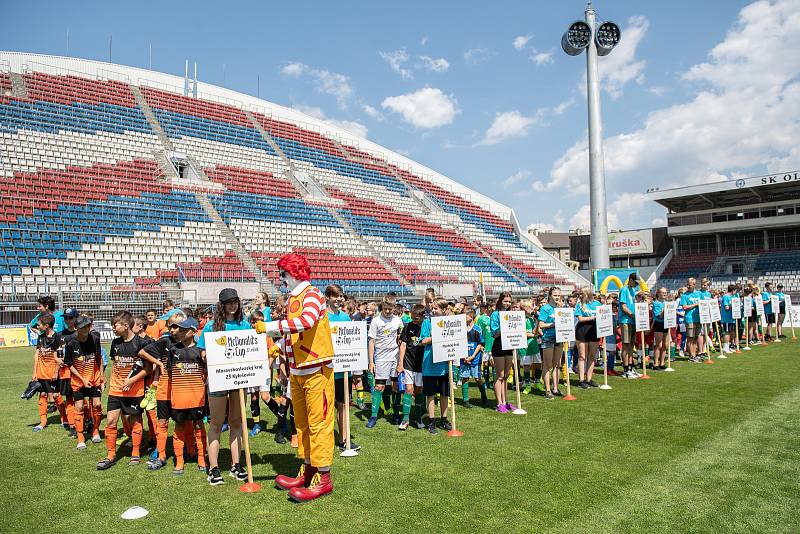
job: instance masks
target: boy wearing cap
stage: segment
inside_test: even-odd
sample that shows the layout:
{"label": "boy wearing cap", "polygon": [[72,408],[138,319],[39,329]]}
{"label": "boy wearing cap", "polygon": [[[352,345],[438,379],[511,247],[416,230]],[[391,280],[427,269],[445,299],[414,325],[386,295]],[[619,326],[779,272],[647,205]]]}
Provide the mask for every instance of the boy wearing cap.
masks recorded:
{"label": "boy wearing cap", "polygon": [[64,364],[69,367],[71,388],[74,401],[74,412],[75,428],[78,440],[77,449],[82,450],[86,448],[84,434],[84,402],[90,403],[93,408],[94,419],[92,443],[101,443],[99,428],[102,416],[101,401],[102,390],[105,385],[105,381],[101,350],[100,334],[91,330],[92,322],[90,318],[80,315],[73,321],[76,331],[65,340],[64,351]]}
{"label": "boy wearing cap", "polygon": [[116,453],[117,423],[121,415],[127,420],[131,430],[132,448],[130,466],[138,465],[140,461],[140,451],[142,436],[142,411],[140,404],[144,394],[144,379],[146,372],[139,353],[143,345],[143,340],[133,332],[134,319],[128,311],[115,313],[111,321],[113,329],[117,337],[112,341],[109,354],[112,365],[109,393],[107,400],[107,421],[105,431],[107,456],[96,465],[98,470],[106,470],[117,462]]}

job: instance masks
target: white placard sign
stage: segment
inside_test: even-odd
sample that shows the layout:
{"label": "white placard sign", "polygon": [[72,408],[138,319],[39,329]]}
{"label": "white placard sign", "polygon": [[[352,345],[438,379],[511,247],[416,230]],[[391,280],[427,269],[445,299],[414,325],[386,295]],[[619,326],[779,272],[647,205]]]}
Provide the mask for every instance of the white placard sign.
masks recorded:
{"label": "white placard sign", "polygon": [[209,392],[215,392],[236,389],[262,386],[266,383],[269,371],[267,339],[265,334],[258,334],[253,329],[228,331],[208,332],[204,334],[208,372]]}
{"label": "white placard sign", "polygon": [[699,320],[701,324],[707,324],[711,323],[710,308],[709,300],[703,300],[698,301],[699,307],[698,305],[699,315]]}
{"label": "white placard sign", "polygon": [[761,296],[757,296],[754,300],[757,314],[759,316],[763,316],[765,315],[764,306],[763,300]]}
{"label": "white placard sign", "polygon": [[731,310],[733,319],[737,320],[742,318],[741,301],[740,297],[733,297],[731,300]]}
{"label": "white placard sign", "polygon": [[649,306],[648,302],[635,302],[635,314],[636,332],[644,332],[649,331],[650,327]]}
{"label": "white placard sign", "polygon": [[786,313],[783,324],[783,327],[788,328],[792,328],[800,326],[800,306],[793,306],[790,299],[789,294],[785,296],[786,309]]}
{"label": "white placard sign", "polygon": [[780,300],[778,296],[776,295],[771,295],[770,300],[771,307],[773,315],[779,313],[780,307]]}
{"label": "white placard sign", "polygon": [[554,324],[556,331],[556,342],[564,342],[575,341],[575,331],[574,312],[572,308],[566,307],[562,308],[554,308]]}
{"label": "white placard sign", "polygon": [[752,313],[753,305],[753,300],[751,296],[745,296],[743,299],[743,305],[744,317],[747,318],[751,317]]}
{"label": "white placard sign", "polygon": [[668,329],[677,327],[677,301],[664,301],[664,328]]}
{"label": "white placard sign", "polygon": [[528,343],[526,329],[526,320],[524,311],[507,311],[503,312],[499,312],[500,321],[502,349],[506,350],[527,349]]}
{"label": "white placard sign", "polygon": [[[785,296],[784,294],[784,300],[785,306],[787,310],[792,307],[792,301],[790,295],[786,294]],[[787,314],[788,316],[788,311]]]}
{"label": "white placard sign", "polygon": [[365,321],[343,321],[330,323],[331,336],[334,350],[334,372],[348,372],[361,371],[368,368],[367,328]]}
{"label": "white placard sign", "polygon": [[432,346],[433,354],[433,362],[437,363],[451,361],[457,361],[468,357],[468,343],[467,338],[466,315],[462,315],[434,317],[430,317],[431,325]]}
{"label": "white placard sign", "polygon": [[614,335],[613,326],[613,313],[611,305],[601,305],[596,308],[596,325],[597,335],[599,338]]}
{"label": "white placard sign", "polygon": [[721,312],[718,299],[710,299],[709,302],[709,307],[711,322],[717,322],[721,321]]}

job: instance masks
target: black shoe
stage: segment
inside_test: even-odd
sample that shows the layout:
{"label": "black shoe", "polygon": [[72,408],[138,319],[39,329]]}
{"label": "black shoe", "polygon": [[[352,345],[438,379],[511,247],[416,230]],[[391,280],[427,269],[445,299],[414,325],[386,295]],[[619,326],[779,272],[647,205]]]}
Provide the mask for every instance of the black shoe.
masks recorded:
{"label": "black shoe", "polygon": [[595,388],[599,387],[599,383],[598,385],[594,380],[591,380],[587,382],[587,383],[589,387]]}
{"label": "black shoe", "polygon": [[213,467],[209,472],[207,476],[207,480],[211,486],[221,485],[225,484],[224,483],[224,479],[222,476],[218,467]]}
{"label": "black shoe", "polygon": [[166,462],[158,458],[152,462],[148,462],[147,466],[147,470],[151,470],[152,471],[158,470],[166,466]]}
{"label": "black shoe", "polygon": [[106,458],[98,462],[96,466],[97,470],[106,470],[108,469],[116,463],[116,459],[112,460]]}
{"label": "black shoe", "polygon": [[287,440],[285,436],[282,432],[277,432],[274,439],[276,443],[281,444],[285,444]]}
{"label": "black shoe", "polygon": [[69,434],[70,438],[75,439],[77,439],[77,432],[75,428],[73,427],[72,426],[69,430]]}
{"label": "black shoe", "polygon": [[[361,446],[359,445],[351,439],[350,444],[350,449],[356,451],[360,450]],[[347,449],[346,444],[346,442],[342,442],[338,444],[339,451],[343,451]]]}
{"label": "black shoe", "polygon": [[426,427],[426,425],[420,420],[415,420],[417,421],[413,421],[412,424],[416,429],[425,429]]}
{"label": "black shoe", "polygon": [[585,381],[580,381],[579,383],[579,387],[583,389],[587,389],[590,387],[588,383]]}
{"label": "black shoe", "polygon": [[484,408],[485,407],[488,405],[488,399],[486,396],[482,396],[481,400],[481,404]]}
{"label": "black shoe", "polygon": [[466,401],[463,403],[463,407],[469,409],[473,408],[473,405],[468,401]]}
{"label": "black shoe", "polygon": [[57,408],[55,404],[53,403],[49,404],[48,405],[47,412],[48,414],[55,413],[57,410]]}
{"label": "black shoe", "polygon": [[560,397],[564,395],[558,390],[555,390],[551,392],[554,396],[558,396]]}
{"label": "black shoe", "polygon": [[41,384],[38,380],[31,380],[25,390],[21,395],[20,398],[28,400],[33,397],[36,392],[42,391]]}
{"label": "black shoe", "polygon": [[428,432],[432,434],[437,434],[438,432],[436,428],[436,426],[434,422],[431,422],[428,426]]}
{"label": "black shoe", "polygon": [[247,481],[248,477],[247,471],[243,468],[241,464],[237,463],[230,468],[229,475],[236,479],[239,481]]}
{"label": "black shoe", "polygon": [[94,426],[93,419],[91,418],[86,422],[85,429],[85,433],[91,435],[93,432]]}
{"label": "black shoe", "polygon": [[448,431],[452,430],[452,426],[447,419],[441,419],[439,423],[439,428],[444,429],[442,430]]}

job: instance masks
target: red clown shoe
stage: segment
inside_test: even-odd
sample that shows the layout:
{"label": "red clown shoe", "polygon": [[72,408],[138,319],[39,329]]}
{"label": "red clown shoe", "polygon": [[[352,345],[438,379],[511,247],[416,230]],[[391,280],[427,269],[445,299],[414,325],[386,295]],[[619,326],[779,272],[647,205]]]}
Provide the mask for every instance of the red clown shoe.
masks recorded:
{"label": "red clown shoe", "polygon": [[317,468],[310,465],[302,464],[296,477],[292,477],[285,475],[278,475],[275,480],[276,485],[279,489],[288,490],[299,488],[308,487],[312,479],[317,472]]}
{"label": "red clown shoe", "polygon": [[318,472],[313,475],[310,484],[306,487],[300,487],[290,490],[289,497],[296,502],[307,502],[316,499],[332,492],[333,488],[330,472]]}

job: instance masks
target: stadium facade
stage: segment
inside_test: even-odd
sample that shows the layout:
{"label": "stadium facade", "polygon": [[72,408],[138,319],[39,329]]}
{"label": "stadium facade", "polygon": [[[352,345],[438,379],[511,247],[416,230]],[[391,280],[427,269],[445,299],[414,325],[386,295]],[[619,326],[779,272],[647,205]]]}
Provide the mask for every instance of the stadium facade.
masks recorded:
{"label": "stadium facade", "polygon": [[2,243],[0,285],[5,300],[27,298],[43,293],[167,290],[171,288],[247,284],[275,293],[275,259],[293,249],[311,257],[316,284],[340,283],[352,294],[369,295],[387,291],[411,295],[427,285],[456,292],[471,291],[482,278],[486,292],[510,291],[521,295],[551,284],[569,288],[588,282],[526,237],[512,209],[414,161],[349,132],[291,109],[221,87],[153,71],[90,60],[0,51],[0,171],[5,179],[0,189]]}
{"label": "stadium facade", "polygon": [[673,257],[660,278],[669,288],[683,285],[687,276],[710,276],[717,286],[753,278],[761,287],[767,281],[783,285],[785,292],[797,295],[800,291],[800,170],[692,186],[648,191],[646,196],[667,209],[668,234],[672,241]]}

